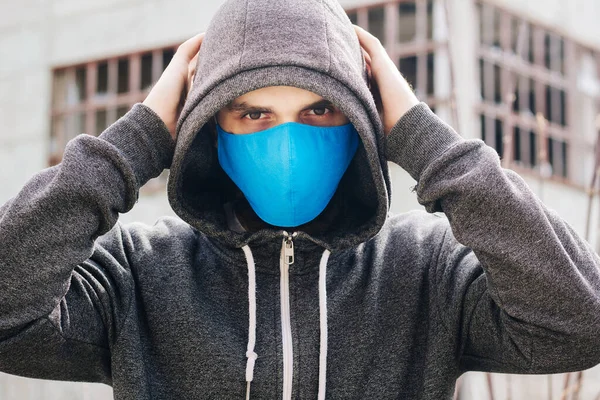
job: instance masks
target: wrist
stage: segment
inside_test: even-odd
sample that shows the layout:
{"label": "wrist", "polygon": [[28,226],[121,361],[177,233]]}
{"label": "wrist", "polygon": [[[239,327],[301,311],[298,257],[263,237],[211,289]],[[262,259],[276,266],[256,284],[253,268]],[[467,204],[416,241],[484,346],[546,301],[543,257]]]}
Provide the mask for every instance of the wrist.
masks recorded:
{"label": "wrist", "polygon": [[171,137],[175,139],[174,121],[173,123],[172,118],[168,113],[164,111],[168,108],[168,104],[164,104],[164,100],[159,97],[161,96],[154,95],[152,91],[151,91],[144,101],[141,103],[154,113],[162,122],[166,127]]}

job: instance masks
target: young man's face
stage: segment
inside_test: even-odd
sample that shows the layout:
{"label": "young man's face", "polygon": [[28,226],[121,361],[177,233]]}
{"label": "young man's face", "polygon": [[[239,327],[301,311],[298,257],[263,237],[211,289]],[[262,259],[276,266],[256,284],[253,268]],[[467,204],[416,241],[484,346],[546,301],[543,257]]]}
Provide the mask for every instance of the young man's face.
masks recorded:
{"label": "young man's face", "polygon": [[217,122],[224,131],[236,134],[247,134],[267,129],[286,122],[296,122],[316,126],[336,126],[348,124],[349,120],[341,111],[330,102],[310,91],[290,86],[271,86],[249,92],[235,99],[216,114]]}

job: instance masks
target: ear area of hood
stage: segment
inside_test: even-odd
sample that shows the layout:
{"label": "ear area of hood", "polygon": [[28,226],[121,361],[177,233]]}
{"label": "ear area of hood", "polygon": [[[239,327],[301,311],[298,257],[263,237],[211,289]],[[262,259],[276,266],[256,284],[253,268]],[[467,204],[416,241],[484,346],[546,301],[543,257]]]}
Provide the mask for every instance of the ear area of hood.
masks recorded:
{"label": "ear area of hood", "polygon": [[[360,135],[361,144],[349,169],[353,171],[354,196],[366,207],[373,210],[373,214],[366,224],[344,231],[338,231],[334,229],[321,237],[314,237],[315,241],[330,249],[350,247],[366,241],[378,233],[385,222],[391,199],[391,186],[383,146],[383,128],[372,97],[365,99],[364,93],[357,94],[341,82],[324,73],[301,67],[277,65],[242,71],[223,81],[201,98],[188,98],[198,104],[178,123],[177,142],[168,184],[168,199],[175,213],[195,228],[232,246],[239,247],[251,240],[253,233],[237,233],[228,230],[225,219],[219,216],[218,200],[209,201],[213,204],[196,204],[186,194],[186,180],[197,179],[196,185],[202,185],[208,171],[215,171],[210,166],[217,162],[210,141],[196,137],[206,123],[220,109],[237,97],[253,90],[268,86],[292,86],[311,91],[332,102],[347,116]],[[256,237],[279,237],[281,231],[262,232]],[[196,177],[189,173],[192,169],[197,170]]]}

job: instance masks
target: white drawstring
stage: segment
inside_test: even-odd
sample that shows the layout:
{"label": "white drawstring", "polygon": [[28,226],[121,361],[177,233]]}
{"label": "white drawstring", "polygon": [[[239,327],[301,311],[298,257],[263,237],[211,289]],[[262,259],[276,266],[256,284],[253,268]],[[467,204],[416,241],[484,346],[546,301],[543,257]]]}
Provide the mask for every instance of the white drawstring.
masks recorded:
{"label": "white drawstring", "polygon": [[255,265],[252,253],[248,245],[242,247],[246,258],[248,269],[248,289],[249,311],[249,317],[248,340],[246,356],[247,357],[246,374],[247,387],[246,394],[246,400],[249,400],[250,396],[250,387],[253,376],[254,368],[257,355],[254,350],[256,339],[256,284]]}
{"label": "white drawstring", "polygon": [[326,392],[326,378],[328,335],[327,312],[326,272],[326,268],[330,252],[329,250],[324,250],[320,263],[319,270],[319,297],[320,319],[320,350],[319,373],[319,381],[318,400],[324,400]]}
{"label": "white drawstring", "polygon": [[[256,283],[255,264],[252,253],[248,245],[242,247],[246,258],[248,269],[248,285],[249,317],[248,340],[246,356],[247,357],[246,376],[247,385],[246,396],[246,400],[250,400],[250,388],[253,377],[254,368],[257,355],[254,350],[256,339]],[[326,392],[326,380],[328,333],[327,310],[326,268],[330,252],[329,250],[325,250],[320,261],[319,272],[319,298],[320,320],[320,346],[319,369],[319,379],[318,400],[324,400]]]}

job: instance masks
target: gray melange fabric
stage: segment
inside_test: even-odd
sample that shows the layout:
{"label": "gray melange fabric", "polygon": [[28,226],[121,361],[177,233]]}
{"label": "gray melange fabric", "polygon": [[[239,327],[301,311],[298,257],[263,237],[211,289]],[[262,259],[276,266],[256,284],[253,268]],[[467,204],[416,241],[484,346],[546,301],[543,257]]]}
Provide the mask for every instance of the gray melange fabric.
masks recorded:
{"label": "gray melange fabric", "polygon": [[[98,137],[80,135],[68,143],[62,163],[35,174],[17,195],[0,208],[0,371],[18,375],[48,379],[101,382],[112,386],[117,400],[178,399],[244,399],[245,393],[246,348],[248,337],[248,277],[242,245],[249,244],[257,263],[257,358],[251,392],[252,399],[281,399],[283,373],[279,297],[279,261],[282,231],[276,227],[237,233],[228,229],[224,208],[227,177],[220,168],[205,123],[218,109],[240,94],[267,85],[293,85],[313,91],[339,105],[359,131],[362,143],[331,204],[353,203],[327,233],[312,236],[302,231],[296,240],[296,259],[290,270],[290,299],[294,356],[293,399],[317,398],[319,346],[318,263],[324,247],[332,251],[327,267],[328,319],[327,399],[451,399],[456,377],[468,370],[526,373],[548,373],[585,369],[600,362],[600,259],[558,214],[546,208],[515,172],[502,169],[496,152],[479,140],[465,140],[434,115],[424,103],[417,105],[398,121],[387,138],[383,137],[381,123],[367,87],[357,40],[341,7],[334,0],[254,1],[233,0],[223,5],[211,24],[202,47],[195,83],[178,125],[179,138],[175,144],[159,117],[140,103]],[[123,225],[116,219],[135,205],[140,185],[170,166],[169,201],[181,218],[164,217],[151,226],[138,223]],[[386,160],[399,164],[417,180],[416,195],[426,210],[388,216],[391,189]]]}

